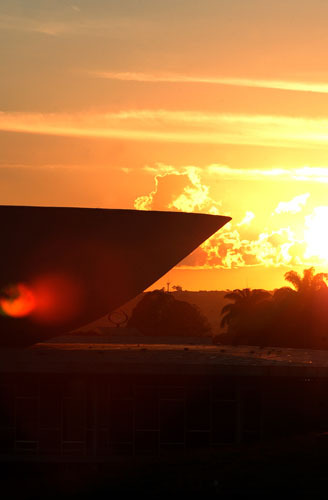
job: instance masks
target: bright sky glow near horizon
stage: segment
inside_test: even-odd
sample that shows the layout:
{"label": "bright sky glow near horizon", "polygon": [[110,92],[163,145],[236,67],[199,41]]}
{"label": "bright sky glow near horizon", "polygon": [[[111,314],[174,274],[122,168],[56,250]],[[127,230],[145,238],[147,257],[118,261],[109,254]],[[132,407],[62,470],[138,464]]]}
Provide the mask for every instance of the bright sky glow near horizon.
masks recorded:
{"label": "bright sky glow near horizon", "polygon": [[120,2],[113,0],[2,0],[0,7],[0,57],[1,61],[0,100],[0,204],[50,205],[194,211],[232,216],[231,222],[159,282],[160,287],[168,281],[188,289],[273,288],[284,284],[283,275],[288,270],[315,266],[317,271],[328,271],[328,74],[326,51],[328,44],[328,2],[321,0],[202,0],[127,0]]}

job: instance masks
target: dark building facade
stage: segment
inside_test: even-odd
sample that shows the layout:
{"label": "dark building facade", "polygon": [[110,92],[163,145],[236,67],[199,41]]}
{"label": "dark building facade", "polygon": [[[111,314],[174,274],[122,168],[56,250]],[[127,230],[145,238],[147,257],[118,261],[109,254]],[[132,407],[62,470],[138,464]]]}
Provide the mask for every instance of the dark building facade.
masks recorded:
{"label": "dark building facade", "polygon": [[276,360],[273,349],[268,356],[259,349],[235,348],[212,346],[162,346],[138,344],[127,346],[92,346],[88,345],[39,347],[33,349],[19,352],[12,351],[3,361],[1,371],[0,454],[1,460],[78,461],[96,462],[109,460],[117,456],[158,456],[177,451],[182,452],[195,449],[206,449],[255,441],[316,430],[324,431],[328,415],[328,373],[319,361],[305,359],[303,364],[294,359],[303,354],[296,350],[276,350]]}

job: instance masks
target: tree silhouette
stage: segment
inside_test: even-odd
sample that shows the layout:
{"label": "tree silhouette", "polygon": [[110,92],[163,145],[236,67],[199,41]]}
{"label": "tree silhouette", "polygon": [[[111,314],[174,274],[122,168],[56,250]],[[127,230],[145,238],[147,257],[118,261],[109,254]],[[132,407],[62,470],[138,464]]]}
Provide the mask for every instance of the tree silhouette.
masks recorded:
{"label": "tree silhouette", "polygon": [[244,289],[236,289],[226,294],[223,298],[234,301],[233,303],[227,304],[222,308],[221,315],[223,316],[221,320],[221,327],[230,326],[235,323],[237,323],[247,315],[254,312],[254,310],[258,304],[271,297],[270,293],[264,290],[258,289],[252,290],[248,288]]}
{"label": "tree silhouette", "polygon": [[296,272],[292,270],[288,272],[284,275],[286,281],[292,284],[296,292],[301,293],[306,293],[320,291],[327,288],[328,273],[321,273],[315,274],[315,267],[311,267],[308,269],[303,269],[303,278]]}
{"label": "tree silhouette", "polygon": [[220,337],[220,341],[236,344],[306,348],[315,348],[328,349],[328,273],[315,273],[315,269],[312,267],[304,270],[302,275],[294,271],[289,271],[283,276],[293,287],[286,286],[276,290],[271,294],[263,290],[235,290],[224,296],[233,302],[226,305],[222,310],[221,327],[227,326],[227,333]]}
{"label": "tree silhouette", "polygon": [[222,308],[221,315],[223,316],[221,320],[221,327],[227,327],[227,334],[226,339],[233,343],[241,343],[246,344],[256,342],[259,332],[262,328],[262,323],[266,316],[266,312],[271,295],[270,292],[260,289],[236,289],[226,294],[224,298],[233,301]]}
{"label": "tree silhouette", "polygon": [[303,277],[294,271],[290,271],[285,274],[285,279],[295,288],[288,291],[286,296],[284,305],[285,313],[283,318],[285,331],[288,327],[288,334],[294,346],[315,348],[326,347],[328,327],[328,318],[327,314],[328,298],[328,289],[326,281],[328,278],[328,273],[315,273],[314,267],[303,270]]}
{"label": "tree silhouette", "polygon": [[135,327],[144,335],[159,336],[189,336],[210,335],[210,329],[209,323],[196,306],[184,301],[176,300],[172,294],[161,290],[145,293],[143,298],[139,302],[134,309],[128,322],[128,326]]}

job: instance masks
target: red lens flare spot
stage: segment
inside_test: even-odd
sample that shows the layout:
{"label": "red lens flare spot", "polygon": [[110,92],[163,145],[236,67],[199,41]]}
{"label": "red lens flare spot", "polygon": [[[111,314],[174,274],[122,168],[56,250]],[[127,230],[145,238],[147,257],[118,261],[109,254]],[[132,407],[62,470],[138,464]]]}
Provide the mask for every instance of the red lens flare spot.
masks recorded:
{"label": "red lens flare spot", "polygon": [[1,295],[0,300],[0,312],[5,315],[16,318],[23,317],[31,314],[35,310],[36,306],[36,301],[35,296],[31,289],[24,284],[19,284],[13,285],[7,287]]}
{"label": "red lens flare spot", "polygon": [[81,288],[76,280],[71,277],[64,274],[51,274],[39,278],[33,285],[33,289],[36,300],[36,306],[33,315],[37,321],[48,323],[53,323],[65,321],[69,321],[78,315],[81,308],[81,301],[82,297]]}
{"label": "red lens flare spot", "polygon": [[50,324],[54,324],[58,322],[69,321],[73,319],[77,316],[81,309],[82,303],[82,288],[75,279],[63,274],[52,274],[40,277],[32,283],[28,285],[21,283],[6,287],[0,294],[0,314],[11,317],[16,318],[24,317],[30,315],[34,321]]}

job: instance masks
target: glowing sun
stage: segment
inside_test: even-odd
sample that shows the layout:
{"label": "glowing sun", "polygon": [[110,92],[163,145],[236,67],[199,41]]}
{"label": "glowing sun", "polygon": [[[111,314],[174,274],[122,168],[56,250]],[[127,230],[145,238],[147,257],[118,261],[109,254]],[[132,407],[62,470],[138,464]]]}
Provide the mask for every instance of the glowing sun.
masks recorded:
{"label": "glowing sun", "polygon": [[327,226],[328,216],[328,206],[319,206],[314,209],[311,215],[305,216],[305,227],[304,236],[307,247],[305,254],[305,258],[313,257],[317,257],[320,259],[328,262],[328,230]]}

